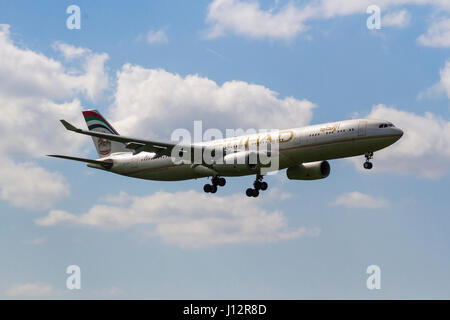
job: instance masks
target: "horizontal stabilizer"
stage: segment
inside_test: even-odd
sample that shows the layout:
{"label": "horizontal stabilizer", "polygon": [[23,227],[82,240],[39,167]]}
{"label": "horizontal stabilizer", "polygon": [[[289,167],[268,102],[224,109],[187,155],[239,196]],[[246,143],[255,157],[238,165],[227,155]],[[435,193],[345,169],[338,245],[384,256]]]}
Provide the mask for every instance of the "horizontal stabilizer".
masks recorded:
{"label": "horizontal stabilizer", "polygon": [[82,130],[77,128],[65,120],[60,120],[63,125],[67,130],[72,131],[82,131]]}
{"label": "horizontal stabilizer", "polygon": [[99,165],[106,169],[108,169],[112,168],[113,164],[114,163],[110,162],[96,160],[81,158],[73,157],[69,156],[57,155],[49,155],[47,156],[53,157],[71,160],[83,162],[91,164]]}

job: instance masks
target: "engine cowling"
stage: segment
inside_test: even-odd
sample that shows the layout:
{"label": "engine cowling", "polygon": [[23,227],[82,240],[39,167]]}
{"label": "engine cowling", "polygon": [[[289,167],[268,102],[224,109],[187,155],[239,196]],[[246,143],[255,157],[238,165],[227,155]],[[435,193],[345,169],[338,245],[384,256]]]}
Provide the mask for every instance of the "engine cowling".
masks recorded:
{"label": "engine cowling", "polygon": [[243,151],[241,152],[231,153],[224,156],[223,163],[218,163],[214,165],[214,169],[220,172],[224,173],[230,171],[250,171],[258,169],[258,158],[256,153],[249,151]]}
{"label": "engine cowling", "polygon": [[295,180],[311,180],[322,179],[328,177],[330,173],[330,166],[328,161],[319,161],[317,162],[303,163],[296,166],[288,168],[286,172],[288,179]]}

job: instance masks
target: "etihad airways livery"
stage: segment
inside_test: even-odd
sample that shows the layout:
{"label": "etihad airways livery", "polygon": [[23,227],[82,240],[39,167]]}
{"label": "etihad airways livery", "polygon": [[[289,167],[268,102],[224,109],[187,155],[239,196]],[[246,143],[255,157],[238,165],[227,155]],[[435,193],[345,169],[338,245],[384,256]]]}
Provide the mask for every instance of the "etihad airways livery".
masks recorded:
{"label": "etihad airways livery", "polygon": [[[60,120],[66,129],[78,133],[91,136],[100,158],[95,160],[58,155],[49,156],[85,162],[90,167],[131,177],[151,180],[172,181],[210,177],[212,183],[203,185],[206,193],[216,193],[218,186],[224,186],[226,182],[225,177],[252,175],[256,176],[253,187],[246,190],[246,196],[257,197],[260,190],[265,191],[268,186],[262,177],[269,172],[285,169],[288,179],[297,180],[312,180],[326,178],[330,172],[330,166],[327,160],[361,155],[365,156],[364,168],[371,169],[373,153],[394,143],[402,137],[403,131],[387,121],[367,119],[355,119],[277,131],[276,135],[268,133],[262,133],[196,143],[181,143],[150,140],[121,136],[95,109],[82,112],[89,130],[83,130],[75,127],[64,120]],[[200,154],[200,158],[193,156]],[[209,158],[202,155],[209,154]]]}

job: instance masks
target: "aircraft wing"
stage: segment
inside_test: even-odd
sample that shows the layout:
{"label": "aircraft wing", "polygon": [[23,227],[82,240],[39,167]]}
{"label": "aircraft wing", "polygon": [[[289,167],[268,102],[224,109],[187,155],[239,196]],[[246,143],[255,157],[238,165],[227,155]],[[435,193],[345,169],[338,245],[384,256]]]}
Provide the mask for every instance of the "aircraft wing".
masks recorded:
{"label": "aircraft wing", "polygon": [[[182,148],[184,148],[192,150],[197,147],[192,145],[188,145],[184,146],[176,143],[170,142],[166,142],[154,140],[147,140],[136,138],[110,134],[99,132],[90,131],[84,130],[77,128],[64,120],[60,120],[61,122],[67,130],[82,134],[100,138],[107,140],[119,142],[124,143],[128,149],[134,150],[135,153],[146,152],[155,152],[159,156],[165,155],[170,156],[173,148],[177,145],[183,153]],[[200,146],[197,148],[201,148]]]}

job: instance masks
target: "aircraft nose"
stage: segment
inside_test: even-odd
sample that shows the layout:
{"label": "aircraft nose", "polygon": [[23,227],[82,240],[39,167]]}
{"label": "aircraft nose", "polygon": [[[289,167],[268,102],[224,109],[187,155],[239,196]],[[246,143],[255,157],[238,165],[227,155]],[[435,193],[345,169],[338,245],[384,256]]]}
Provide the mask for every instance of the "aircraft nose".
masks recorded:
{"label": "aircraft nose", "polygon": [[403,130],[402,130],[399,128],[395,128],[396,130],[397,135],[398,133],[399,138],[403,136],[404,133]]}
{"label": "aircraft nose", "polygon": [[396,141],[400,139],[403,135],[404,134],[403,130],[402,130],[399,128],[391,128],[393,129],[393,133],[395,137]]}

